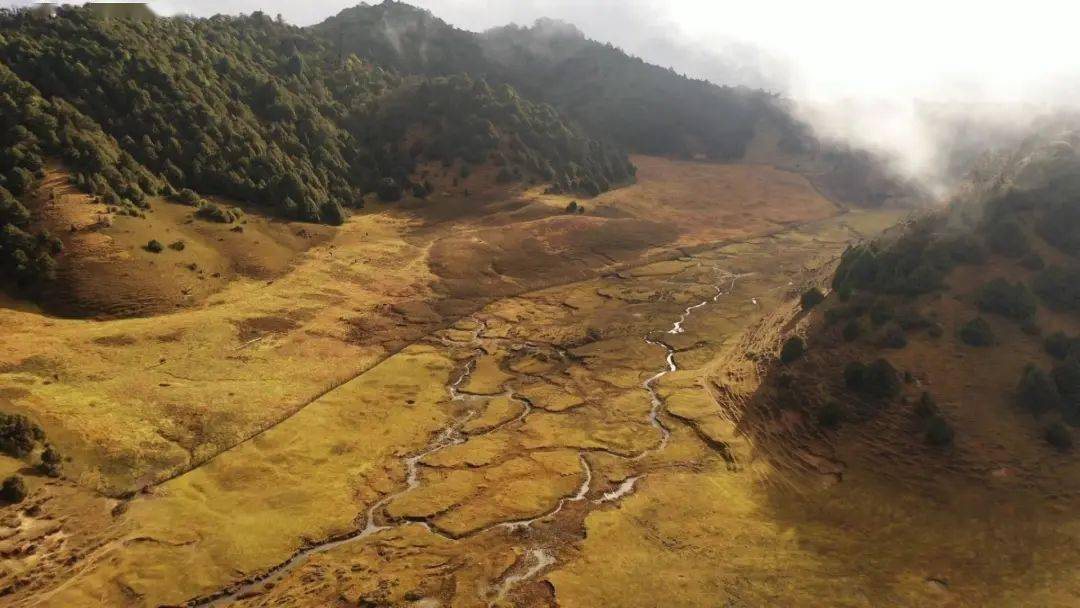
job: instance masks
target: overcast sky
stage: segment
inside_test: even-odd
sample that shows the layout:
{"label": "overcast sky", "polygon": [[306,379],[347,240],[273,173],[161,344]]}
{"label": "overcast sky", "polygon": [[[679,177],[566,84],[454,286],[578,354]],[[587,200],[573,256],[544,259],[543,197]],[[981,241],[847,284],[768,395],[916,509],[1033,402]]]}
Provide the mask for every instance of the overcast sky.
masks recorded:
{"label": "overcast sky", "polygon": [[[722,84],[744,84],[779,91],[805,103],[801,106],[823,131],[901,151],[911,167],[935,163],[921,126],[911,122],[916,100],[986,103],[1080,105],[1080,3],[1048,0],[1002,1],[994,0],[738,0],[414,0],[454,26],[476,31],[508,23],[529,24],[543,16],[571,21],[592,38],[614,44],[649,61]],[[261,10],[301,26],[316,23],[356,3],[349,0],[315,1],[293,0],[162,0],[149,2],[160,14],[186,13],[200,16]]]}

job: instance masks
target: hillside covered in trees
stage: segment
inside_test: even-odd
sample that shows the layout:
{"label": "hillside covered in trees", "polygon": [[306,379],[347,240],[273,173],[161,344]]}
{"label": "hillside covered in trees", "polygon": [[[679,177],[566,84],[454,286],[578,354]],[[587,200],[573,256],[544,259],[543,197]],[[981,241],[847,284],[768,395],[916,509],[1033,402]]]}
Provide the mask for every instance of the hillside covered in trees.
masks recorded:
{"label": "hillside covered in trees", "polygon": [[430,75],[443,75],[462,72],[481,74],[490,81],[511,84],[530,97],[551,103],[595,135],[606,136],[637,153],[682,156],[698,156],[723,160],[740,158],[754,135],[756,122],[766,120],[787,136],[786,144],[797,148],[809,133],[787,113],[774,94],[737,87],[723,86],[682,76],[670,69],[652,65],[613,46],[588,39],[572,25],[552,20],[540,20],[531,27],[505,26],[477,34],[456,29],[426,11],[403,3],[391,1],[348,9],[312,28],[343,53],[357,53],[399,70]]}
{"label": "hillside covered in trees", "polygon": [[[806,414],[830,432],[845,423],[865,424],[887,410],[904,414],[905,426],[892,429],[899,433],[918,432],[928,445],[941,449],[956,446],[952,456],[937,453],[937,461],[960,454],[973,461],[992,458],[986,446],[1005,437],[1009,456],[1025,474],[1043,465],[1033,454],[1071,451],[1080,425],[1080,153],[1080,132],[1074,120],[1051,121],[1013,149],[998,153],[973,179],[972,189],[948,207],[914,220],[884,237],[851,247],[843,254],[831,283],[833,291],[826,300],[813,303],[824,310],[820,322],[809,327],[807,343],[814,359],[785,369],[806,381],[790,401],[808,409]],[[865,361],[876,361],[876,372],[870,376]],[[829,388],[814,394],[816,384],[825,384]]]}
{"label": "hillside covered in trees", "polygon": [[549,180],[556,188],[591,195],[632,179],[634,170],[623,151],[586,136],[550,106],[523,98],[510,86],[462,74],[433,77],[400,73],[351,54],[341,56],[324,38],[257,13],[243,17],[127,19],[112,18],[93,9],[65,7],[54,12],[22,10],[0,12],[0,78],[4,147],[0,161],[0,219],[4,236],[0,248],[4,270],[22,280],[48,274],[50,248],[57,246],[48,235],[27,233],[28,213],[16,199],[38,178],[47,159],[63,160],[77,185],[117,209],[137,213],[150,195],[173,194],[184,189],[246,201],[290,218],[339,224],[365,193],[376,192],[387,201],[423,187],[410,179],[418,163],[437,160],[447,166],[493,162],[503,166],[500,180]]}

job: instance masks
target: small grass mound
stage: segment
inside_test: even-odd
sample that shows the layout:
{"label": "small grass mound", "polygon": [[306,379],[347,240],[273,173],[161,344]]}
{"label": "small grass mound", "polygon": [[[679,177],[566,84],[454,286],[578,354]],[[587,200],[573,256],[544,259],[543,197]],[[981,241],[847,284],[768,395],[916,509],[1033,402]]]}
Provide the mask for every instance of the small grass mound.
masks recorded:
{"label": "small grass mound", "polygon": [[155,239],[151,239],[144,247],[145,250],[152,253],[160,253],[164,251],[164,247],[162,243]]}

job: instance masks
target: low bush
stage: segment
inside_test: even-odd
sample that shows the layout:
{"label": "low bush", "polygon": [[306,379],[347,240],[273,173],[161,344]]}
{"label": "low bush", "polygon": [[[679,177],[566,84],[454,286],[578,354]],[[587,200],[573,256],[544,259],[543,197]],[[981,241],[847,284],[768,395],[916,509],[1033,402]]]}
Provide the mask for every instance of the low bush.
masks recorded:
{"label": "low bush", "polygon": [[186,243],[182,240],[177,240],[169,245],[169,248],[176,251],[182,251],[186,248]]}
{"label": "low bush", "polygon": [[1064,403],[1055,383],[1045,371],[1035,365],[1027,365],[1022,373],[1021,379],[1017,389],[1017,402],[1024,409],[1036,415],[1049,411],[1060,409]]}
{"label": "low bush", "polygon": [[399,201],[402,197],[403,191],[402,187],[394,178],[387,177],[380,180],[376,189],[377,195],[380,200],[384,202],[394,202]]}
{"label": "low bush", "polygon": [[62,458],[52,445],[46,445],[40,456],[41,463],[40,468],[45,474],[51,477],[59,477],[61,473]]}
{"label": "low bush", "polygon": [[825,300],[825,296],[821,290],[815,287],[804,292],[800,299],[800,304],[803,310],[811,310]]}
{"label": "low bush", "polygon": [[232,223],[237,219],[237,215],[234,211],[226,209],[215,204],[209,203],[204,203],[198,209],[195,215],[200,218],[209,221],[220,223]]}
{"label": "low bush", "polygon": [[930,326],[931,321],[918,310],[911,306],[900,307],[896,312],[895,321],[906,331],[917,330]]}
{"label": "low bush", "polygon": [[965,234],[961,236],[947,237],[940,240],[939,245],[955,262],[963,264],[981,265],[986,262],[989,255],[987,247],[980,241],[973,236]]}
{"label": "low bush", "polygon": [[942,447],[952,444],[955,436],[955,431],[945,418],[939,415],[933,415],[926,421],[924,435],[926,442],[933,446]]}
{"label": "low bush", "polygon": [[1043,270],[1046,266],[1045,262],[1041,256],[1035,252],[1031,252],[1022,258],[1019,263],[1023,267],[1029,270],[1036,271]]}
{"label": "low bush", "polygon": [[25,499],[27,492],[25,484],[22,478],[16,475],[12,475],[3,480],[2,484],[0,484],[0,499],[7,503],[12,504],[18,503]]}
{"label": "low bush", "polygon": [[982,287],[977,297],[977,305],[981,311],[1001,315],[1014,320],[1020,320],[1029,319],[1035,315],[1037,304],[1035,298],[1025,285],[1021,283],[1011,283],[1004,279],[1000,278],[991,281]]}
{"label": "low bush", "polygon": [[1020,225],[1013,220],[1002,220],[991,223],[985,230],[988,243],[992,251],[1004,256],[1015,258],[1025,255],[1030,251],[1030,244]]}
{"label": "low bush", "polygon": [[147,251],[153,253],[161,253],[164,249],[163,243],[153,239],[148,241],[144,248]]}
{"label": "low bush", "polygon": [[1044,347],[1045,351],[1057,360],[1062,361],[1071,356],[1080,357],[1080,338],[1074,338],[1070,337],[1063,332],[1059,331],[1047,337],[1044,341]]}
{"label": "low bush", "polygon": [[1044,430],[1044,438],[1046,442],[1058,450],[1063,452],[1071,450],[1073,446],[1073,440],[1071,432],[1065,425],[1060,422],[1055,422]]}
{"label": "low bush", "polygon": [[869,311],[871,321],[876,325],[883,325],[895,318],[895,312],[893,308],[888,302],[882,301],[876,301]]}
{"label": "low bush", "polygon": [[804,340],[798,336],[793,336],[786,341],[783,345],[780,354],[780,359],[782,363],[787,364],[795,361],[802,357],[806,350]]}
{"label": "low bush", "polygon": [[829,401],[822,406],[816,413],[816,420],[819,426],[834,429],[840,426],[845,417],[845,412],[843,407],[837,402],[833,401]]}
{"label": "low bush", "polygon": [[904,331],[898,323],[893,322],[886,325],[882,332],[880,343],[883,347],[895,349],[901,349],[906,347],[908,342]]}
{"label": "low bush", "polygon": [[16,414],[0,414],[0,452],[15,458],[24,457],[32,451],[36,442],[44,440],[44,433],[39,427],[24,416]]}
{"label": "low bush", "polygon": [[995,340],[992,329],[988,322],[979,316],[962,325],[958,333],[961,340],[967,345],[977,347],[985,347],[993,345]]}
{"label": "low bush", "polygon": [[919,400],[914,407],[914,413],[920,418],[928,418],[939,414],[939,409],[935,400],[929,392],[925,391],[921,395]]}
{"label": "low bush", "polygon": [[1072,311],[1080,311],[1080,267],[1067,268],[1056,266],[1050,266],[1036,276],[1034,283],[1034,291],[1048,305],[1060,309]]}
{"label": "low bush", "polygon": [[885,359],[879,359],[868,366],[860,362],[852,362],[845,367],[844,374],[845,383],[850,388],[860,393],[880,399],[892,397],[899,393],[900,387],[897,370]]}
{"label": "low bush", "polygon": [[849,319],[843,328],[842,333],[844,340],[850,342],[856,340],[861,334],[862,330],[861,325],[858,319]]}
{"label": "low bush", "polygon": [[1051,376],[1057,388],[1059,393],[1067,405],[1066,409],[1071,409],[1080,408],[1080,360],[1073,358],[1068,358],[1066,361],[1054,367],[1051,372]]}
{"label": "low bush", "polygon": [[185,188],[180,190],[177,196],[178,202],[189,205],[196,206],[201,202],[201,199],[195,191],[191,189]]}

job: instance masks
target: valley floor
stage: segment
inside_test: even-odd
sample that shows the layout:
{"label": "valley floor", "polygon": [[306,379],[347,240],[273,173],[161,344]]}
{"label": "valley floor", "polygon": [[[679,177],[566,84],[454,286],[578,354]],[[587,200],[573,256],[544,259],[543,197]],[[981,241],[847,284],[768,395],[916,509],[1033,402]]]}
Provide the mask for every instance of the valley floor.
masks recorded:
{"label": "valley floor", "polygon": [[[533,194],[462,222],[443,224],[429,216],[378,210],[359,216],[273,281],[238,280],[191,309],[156,317],[98,321],[56,319],[32,311],[4,310],[0,405],[33,415],[70,459],[62,481],[33,478],[28,502],[4,511],[2,604],[23,606],[230,605],[257,606],[871,606],[1023,604],[1021,590],[1045,605],[1066,605],[1078,582],[1056,574],[1054,589],[1036,577],[1019,577],[1010,591],[949,585],[969,572],[1004,577],[1008,566],[985,553],[978,519],[943,508],[933,493],[887,480],[807,446],[778,448],[747,429],[738,405],[756,390],[763,361],[774,355],[780,336],[800,321],[794,301],[807,283],[819,280],[847,245],[894,224],[901,214],[837,209],[799,177],[769,168],[696,165],[638,158],[642,183],[591,202],[587,216],[552,214],[567,201]],[[1062,564],[1080,564],[1080,556],[1066,553],[1077,525],[1063,515],[1058,531],[1068,542],[1007,552],[1006,560],[1045,560],[1050,546]],[[934,544],[952,528],[965,536]],[[706,204],[696,193],[724,191]]]}

